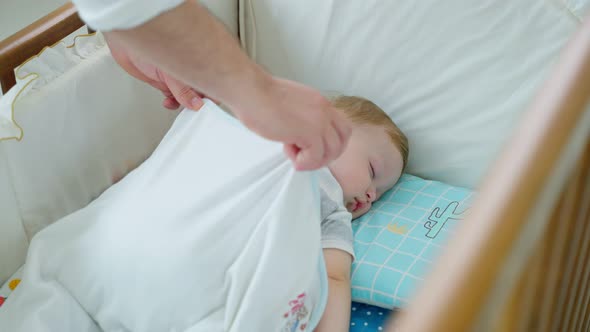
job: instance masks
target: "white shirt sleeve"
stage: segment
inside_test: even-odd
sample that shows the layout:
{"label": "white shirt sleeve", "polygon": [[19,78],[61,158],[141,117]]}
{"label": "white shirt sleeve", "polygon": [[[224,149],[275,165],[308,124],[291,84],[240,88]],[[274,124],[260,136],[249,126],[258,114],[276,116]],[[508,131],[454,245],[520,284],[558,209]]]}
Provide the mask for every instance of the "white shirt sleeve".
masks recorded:
{"label": "white shirt sleeve", "polygon": [[185,1],[183,0],[72,0],[76,7],[81,18],[92,28],[96,30],[107,31],[117,29],[130,29],[146,22],[164,12],[176,7]]}
{"label": "white shirt sleeve", "polygon": [[319,178],[321,205],[321,244],[323,249],[331,248],[342,250],[350,254],[354,262],[355,257],[353,245],[353,236],[351,223],[352,221],[352,215],[346,209],[343,204],[343,194],[340,186],[329,170],[321,170]]}

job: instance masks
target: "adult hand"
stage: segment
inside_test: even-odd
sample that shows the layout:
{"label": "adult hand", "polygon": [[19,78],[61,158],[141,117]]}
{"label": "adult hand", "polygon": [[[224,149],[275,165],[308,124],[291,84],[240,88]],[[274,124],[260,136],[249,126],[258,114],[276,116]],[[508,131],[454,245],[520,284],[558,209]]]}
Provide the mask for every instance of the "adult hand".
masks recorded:
{"label": "adult hand", "polygon": [[[328,100],[315,90],[292,81],[269,77],[269,84],[264,88],[266,99],[252,95],[248,96],[250,102],[229,106],[236,116],[251,130],[268,139],[283,142],[286,155],[292,160],[297,170],[309,170],[321,167],[340,155],[346,145],[351,131],[349,122],[340,112],[332,107]],[[125,47],[107,37],[107,41],[116,62],[131,75],[153,86],[164,94],[163,106],[169,109],[176,109],[181,106],[195,110],[199,109],[203,104],[202,98],[208,97],[155,66],[130,53]]]}
{"label": "adult hand", "polygon": [[[273,77],[255,63],[240,49],[239,44],[209,12],[196,1],[185,1],[180,5],[134,28],[104,32],[118,63],[132,75],[161,90],[166,95],[165,106],[171,107],[180,104],[194,108],[191,101],[198,101],[205,94],[224,103],[247,127],[265,138],[281,142],[285,145],[285,152],[299,170],[310,170],[325,166],[340,155],[346,146],[351,130],[349,120],[316,90],[294,82]],[[142,56],[136,59],[133,54]]]}
{"label": "adult hand", "polygon": [[333,107],[329,101],[317,91],[304,85],[291,81],[272,77],[270,85],[265,89],[267,98],[252,98],[246,105],[228,105],[240,120],[250,129],[264,137],[284,143],[284,151],[293,162],[297,170],[310,170],[319,168],[336,158],[343,152],[351,133],[351,124],[341,111]]}
{"label": "adult hand", "polygon": [[153,65],[130,53],[126,47],[107,37],[106,39],[114,59],[125,71],[136,78],[149,84],[162,92],[164,96],[164,100],[162,104],[165,108],[173,110],[177,109],[181,106],[191,109],[196,110],[200,109],[203,104],[203,100],[206,96]]}

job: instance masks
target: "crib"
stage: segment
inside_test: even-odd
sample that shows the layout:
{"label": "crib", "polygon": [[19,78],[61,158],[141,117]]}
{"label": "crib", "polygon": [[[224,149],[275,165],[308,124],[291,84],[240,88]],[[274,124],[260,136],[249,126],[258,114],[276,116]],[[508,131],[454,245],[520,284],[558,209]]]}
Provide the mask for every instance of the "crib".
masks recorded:
{"label": "crib", "polygon": [[[325,92],[334,91],[371,97],[389,113],[409,136],[412,152],[408,173],[477,189],[477,200],[409,305],[391,316],[390,331],[590,331],[590,22],[583,17],[590,12],[590,1],[543,1],[517,0],[512,2],[455,0],[442,3],[325,1],[225,0],[202,2],[224,23],[251,57],[274,74],[307,83]],[[125,75],[113,62],[99,37],[78,30],[84,27],[73,6],[68,3],[0,43],[0,81],[5,100],[22,92],[0,125],[8,126],[8,119],[19,125],[0,140],[0,225],[4,239],[0,244],[0,284],[23,264],[29,240],[36,232],[62,216],[85,205],[150,155],[176,114],[159,108],[160,98],[153,90]],[[54,46],[77,29],[76,37]],[[102,139],[82,138],[108,132]],[[67,102],[52,95],[67,94]],[[91,91],[109,91],[98,97]],[[83,107],[84,114],[71,113]]]}

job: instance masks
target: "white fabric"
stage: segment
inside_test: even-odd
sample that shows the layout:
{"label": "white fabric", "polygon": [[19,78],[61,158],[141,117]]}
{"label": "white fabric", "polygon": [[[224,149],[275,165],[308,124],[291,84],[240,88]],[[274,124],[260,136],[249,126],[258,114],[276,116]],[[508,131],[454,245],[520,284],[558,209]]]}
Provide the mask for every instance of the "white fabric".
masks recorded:
{"label": "white fabric", "polygon": [[565,7],[575,16],[579,19],[582,20],[587,18],[588,14],[590,11],[590,1],[586,0],[561,0]]}
{"label": "white fabric", "polygon": [[242,43],[254,59],[275,74],[309,84],[327,93],[336,92],[367,97],[385,110],[409,137],[411,151],[408,172],[458,186],[475,187],[505,141],[521,114],[525,110],[565,42],[579,26],[579,20],[564,3],[580,8],[588,7],[590,0],[482,0],[366,1],[350,0],[324,1],[240,0],[240,19]]}
{"label": "white fabric", "polygon": [[321,244],[323,249],[329,248],[342,250],[350,254],[354,258],[355,257],[353,245],[352,223],[352,215],[347,210],[343,203],[343,193],[341,187],[328,168],[318,171],[318,179],[320,190],[321,208],[320,206],[321,220]]}
{"label": "white fabric", "polygon": [[[75,37],[75,44],[59,43],[43,50],[40,55],[33,57],[17,70],[17,85],[0,98],[0,208],[1,213],[0,232],[0,283],[23,264],[29,240],[36,232],[62,217],[86,205],[105,189],[148,157],[169,127],[177,113],[161,108],[162,96],[158,91],[123,72],[110,56],[101,34]],[[224,23],[233,34],[237,36],[237,0],[204,0],[203,4]]]}
{"label": "white fabric", "polygon": [[[73,0],[81,17],[88,25],[96,30],[107,31],[117,29],[129,29],[140,25],[164,12],[176,7],[186,0]],[[227,26],[231,32],[237,35],[237,0],[206,0],[201,2]]]}
{"label": "white fabric", "polygon": [[184,2],[184,0],[73,0],[81,18],[91,27],[97,30],[106,31],[117,29],[129,29],[140,25],[155,17],[160,14],[177,6]]}
{"label": "white fabric", "polygon": [[11,120],[9,125],[0,130],[0,280],[3,280],[24,263],[29,239],[41,229],[64,216],[86,205],[117,180],[147,158],[163,137],[178,113],[164,109],[161,105],[162,96],[158,91],[128,75],[114,62],[100,34],[93,36],[78,36],[74,45],[59,44],[45,50],[17,70],[17,85],[0,98],[0,114]]}
{"label": "white fabric", "polygon": [[6,281],[9,276],[24,262],[28,245],[28,240],[25,234],[18,209],[18,204],[15,197],[13,185],[11,180],[7,162],[4,154],[4,150],[0,142],[0,284]]}
{"label": "white fabric", "polygon": [[107,331],[278,331],[284,328],[312,331],[321,316],[326,301],[327,283],[320,245],[320,222],[318,185],[314,172],[296,172],[283,153],[281,144],[265,140],[251,132],[208,100],[200,112],[183,111],[154,153],[148,160],[92,203],[40,232],[32,241],[21,283],[9,297],[0,311],[0,331],[98,331],[98,327]]}

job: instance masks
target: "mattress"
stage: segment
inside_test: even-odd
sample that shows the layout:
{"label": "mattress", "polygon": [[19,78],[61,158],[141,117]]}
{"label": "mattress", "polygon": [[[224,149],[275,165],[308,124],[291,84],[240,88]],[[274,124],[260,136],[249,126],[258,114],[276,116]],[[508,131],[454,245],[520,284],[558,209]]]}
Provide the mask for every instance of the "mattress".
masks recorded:
{"label": "mattress", "polygon": [[[354,302],[352,302],[351,311],[350,332],[365,332],[384,331],[387,319],[392,312],[390,310],[377,307],[371,305]],[[398,328],[393,331],[398,331]]]}

